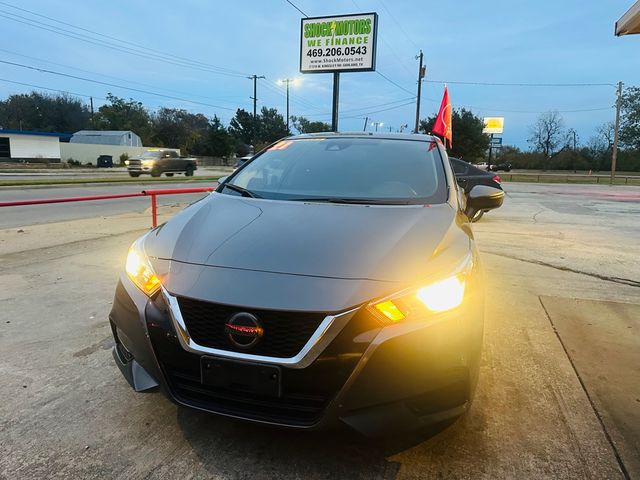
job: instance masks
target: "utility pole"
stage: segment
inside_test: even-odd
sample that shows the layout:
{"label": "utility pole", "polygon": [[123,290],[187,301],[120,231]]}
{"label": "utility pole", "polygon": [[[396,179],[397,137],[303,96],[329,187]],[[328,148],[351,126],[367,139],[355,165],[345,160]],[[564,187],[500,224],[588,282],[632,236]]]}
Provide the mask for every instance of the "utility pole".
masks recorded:
{"label": "utility pole", "polygon": [[365,120],[363,128],[363,132],[366,132],[369,118],[368,116],[363,120]]}
{"label": "utility pole", "polygon": [[426,69],[423,65],[423,53],[421,49],[419,55],[415,58],[418,59],[419,57],[418,85],[417,90],[416,113],[414,133],[418,133],[419,131],[420,112],[421,92],[422,79],[424,78],[426,73]]}
{"label": "utility pole", "polygon": [[373,125],[375,125],[375,129],[376,133],[378,131],[378,127],[382,127],[384,124],[384,122],[372,122]]}
{"label": "utility pole", "polygon": [[94,110],[93,99],[94,98],[90,97],[90,111],[91,115],[90,119],[92,128],[94,128]]}
{"label": "utility pole", "polygon": [[616,112],[615,123],[614,138],[612,154],[611,174],[610,179],[610,184],[613,185],[615,177],[616,166],[617,160],[617,154],[619,138],[620,116],[620,112],[622,104],[622,82],[618,82],[617,94],[616,103]]}
{"label": "utility pole", "polygon": [[256,120],[257,112],[257,79],[265,79],[265,76],[258,76],[254,74],[254,75],[247,77],[248,79],[253,80],[253,97],[249,97],[254,100],[253,101],[253,115],[254,121]]}
{"label": "utility pole", "polygon": [[280,84],[285,83],[286,85],[286,111],[287,127],[288,132],[289,130],[289,117],[290,119],[289,110],[289,84],[292,83],[295,85],[296,81],[296,78],[292,79],[286,78],[288,79],[278,80],[279,85]]}

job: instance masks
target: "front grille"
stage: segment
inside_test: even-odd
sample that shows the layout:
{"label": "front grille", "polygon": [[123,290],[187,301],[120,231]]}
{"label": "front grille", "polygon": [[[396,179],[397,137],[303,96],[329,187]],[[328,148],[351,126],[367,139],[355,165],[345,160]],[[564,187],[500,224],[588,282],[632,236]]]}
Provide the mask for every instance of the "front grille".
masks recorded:
{"label": "front grille", "polygon": [[[178,297],[178,303],[182,317],[189,334],[194,341],[202,346],[231,351],[243,351],[251,354],[281,358],[287,358],[292,357],[299,353],[325,318],[326,314],[317,313],[246,309],[242,307],[224,305],[196,300],[184,297]],[[231,316],[239,312],[246,312],[256,316],[264,331],[263,336],[258,344],[248,350],[239,350],[229,340],[225,331],[225,325]]]}
{"label": "front grille", "polygon": [[178,368],[165,364],[164,369],[168,380],[177,399],[189,405],[230,415],[258,420],[297,425],[310,425],[317,422],[321,416],[329,400],[328,396],[321,394],[298,393],[285,391],[280,398],[268,397],[205,385],[201,383],[199,371],[190,369]]}
{"label": "front grille", "polygon": [[130,159],[128,165],[131,166],[141,166],[141,160],[139,159]]}

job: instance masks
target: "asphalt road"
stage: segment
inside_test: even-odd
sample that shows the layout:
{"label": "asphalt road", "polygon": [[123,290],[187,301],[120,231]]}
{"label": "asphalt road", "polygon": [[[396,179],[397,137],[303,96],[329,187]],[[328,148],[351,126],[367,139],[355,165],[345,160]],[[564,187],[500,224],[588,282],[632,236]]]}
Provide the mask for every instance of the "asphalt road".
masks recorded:
{"label": "asphalt road", "polygon": [[[640,279],[636,261],[640,256],[640,188],[614,189],[578,186],[511,184],[503,209],[490,213],[474,227],[486,271],[488,292],[485,341],[478,391],[470,412],[446,430],[374,442],[343,432],[311,434],[260,427],[176,407],[159,393],[135,394],[122,379],[110,356],[111,338],[106,318],[128,245],[141,231],[139,214],[101,217],[31,226],[24,222],[20,234],[14,228],[0,229],[0,419],[0,478],[164,478],[268,479],[275,478],[333,479],[503,478],[568,479],[640,478]],[[53,205],[52,216],[67,205]]]}
{"label": "asphalt road", "polygon": [[[117,167],[112,169],[59,169],[31,171],[27,169],[21,172],[7,172],[0,169],[0,180],[58,179],[109,178],[121,179],[130,177],[125,167]],[[194,172],[194,176],[206,176],[227,175],[232,171],[232,167],[200,167]],[[150,178],[147,174],[140,178]],[[175,176],[181,177],[182,173]]]}

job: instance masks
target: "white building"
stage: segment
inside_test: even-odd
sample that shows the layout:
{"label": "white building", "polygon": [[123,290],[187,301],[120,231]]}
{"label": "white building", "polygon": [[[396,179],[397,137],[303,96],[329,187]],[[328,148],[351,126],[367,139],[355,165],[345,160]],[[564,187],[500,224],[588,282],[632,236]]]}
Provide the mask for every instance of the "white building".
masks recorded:
{"label": "white building", "polygon": [[46,162],[57,163],[61,161],[60,138],[68,139],[69,135],[67,134],[0,129],[0,162]]}
{"label": "white building", "polygon": [[133,147],[142,147],[143,145],[140,137],[131,131],[109,131],[87,130],[82,130],[73,134],[69,142],[72,143],[102,145],[109,145]]}

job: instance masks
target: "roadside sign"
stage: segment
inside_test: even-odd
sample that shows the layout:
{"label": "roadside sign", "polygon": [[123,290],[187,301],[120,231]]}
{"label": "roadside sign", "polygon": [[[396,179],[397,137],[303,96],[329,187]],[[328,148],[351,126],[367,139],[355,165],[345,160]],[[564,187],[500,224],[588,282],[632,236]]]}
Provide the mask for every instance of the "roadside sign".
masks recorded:
{"label": "roadside sign", "polygon": [[504,129],[504,117],[483,117],[484,126],[483,133],[490,134],[499,134],[503,133]]}
{"label": "roadside sign", "polygon": [[301,25],[300,73],[358,72],[375,70],[377,31],[377,13],[365,13],[338,16],[302,18]]}
{"label": "roadside sign", "polygon": [[492,136],[490,140],[490,145],[493,147],[500,147],[502,144],[502,137],[494,137]]}

